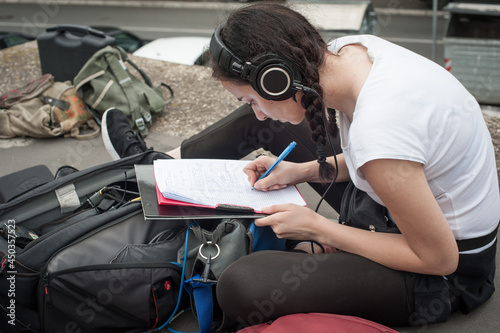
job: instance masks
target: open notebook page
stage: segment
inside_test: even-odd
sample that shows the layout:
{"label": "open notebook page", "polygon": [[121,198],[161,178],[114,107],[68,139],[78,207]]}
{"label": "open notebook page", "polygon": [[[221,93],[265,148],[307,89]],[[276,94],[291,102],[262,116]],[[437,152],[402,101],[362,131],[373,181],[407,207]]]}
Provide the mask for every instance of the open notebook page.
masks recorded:
{"label": "open notebook page", "polygon": [[252,190],[246,174],[242,170],[249,161],[233,160],[199,159],[169,159],[167,160],[155,160],[154,165],[155,179],[159,190],[166,198],[214,207],[220,204],[225,204],[248,207],[260,212],[262,208],[276,204],[291,203],[306,206],[306,203],[295,186],[290,186],[280,190],[264,192]]}

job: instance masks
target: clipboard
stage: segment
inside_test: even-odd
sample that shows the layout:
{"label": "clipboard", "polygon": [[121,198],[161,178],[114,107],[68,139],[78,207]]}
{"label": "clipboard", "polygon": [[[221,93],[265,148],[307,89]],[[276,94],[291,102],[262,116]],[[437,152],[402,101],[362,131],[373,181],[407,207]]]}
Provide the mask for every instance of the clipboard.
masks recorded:
{"label": "clipboard", "polygon": [[158,205],[158,198],[157,189],[155,181],[153,165],[135,165],[136,176],[139,189],[144,216],[145,220],[168,220],[191,219],[210,219],[233,218],[261,218],[267,215],[256,213],[253,211],[237,209],[231,206],[225,207],[219,207],[218,209],[190,206]]}

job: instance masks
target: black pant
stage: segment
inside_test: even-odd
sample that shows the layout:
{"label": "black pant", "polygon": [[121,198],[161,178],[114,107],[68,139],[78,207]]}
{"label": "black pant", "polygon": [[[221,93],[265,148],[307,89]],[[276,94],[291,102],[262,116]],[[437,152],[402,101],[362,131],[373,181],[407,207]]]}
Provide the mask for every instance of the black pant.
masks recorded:
{"label": "black pant", "polygon": [[413,310],[413,279],[408,279],[405,273],[395,271],[359,256],[343,252],[327,254],[310,254],[282,251],[260,251],[241,258],[226,269],[220,278],[217,287],[217,300],[227,316],[235,320],[242,326],[246,326],[264,322],[292,313],[309,312],[331,313],[357,316],[390,326],[401,326],[409,324]]}
{"label": "black pant", "polygon": [[[269,119],[262,121],[258,120],[249,106],[245,104],[237,109],[227,116],[182,143],[181,148],[181,158],[205,158],[240,159],[257,149],[262,148],[277,156],[293,141],[298,144],[287,157],[286,161],[297,162],[306,162],[316,159],[316,144],[312,141],[309,126],[305,119],[300,125],[285,124]],[[338,183],[325,195],[325,200],[339,213],[340,200],[347,183]],[[317,183],[308,183],[321,197],[326,189],[326,185]],[[341,152],[340,141],[337,137],[332,143],[337,154]],[[327,156],[333,156],[332,149],[327,146]]]}

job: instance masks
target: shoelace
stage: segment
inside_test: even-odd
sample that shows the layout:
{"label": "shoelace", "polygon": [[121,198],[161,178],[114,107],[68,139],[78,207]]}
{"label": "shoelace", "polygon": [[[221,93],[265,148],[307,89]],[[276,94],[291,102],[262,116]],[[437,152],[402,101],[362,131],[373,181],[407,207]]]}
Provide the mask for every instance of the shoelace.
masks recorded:
{"label": "shoelace", "polygon": [[138,153],[143,152],[147,150],[147,148],[143,140],[140,140],[140,138],[134,131],[130,130],[126,132],[125,133],[125,145],[124,150],[125,152],[134,153]]}

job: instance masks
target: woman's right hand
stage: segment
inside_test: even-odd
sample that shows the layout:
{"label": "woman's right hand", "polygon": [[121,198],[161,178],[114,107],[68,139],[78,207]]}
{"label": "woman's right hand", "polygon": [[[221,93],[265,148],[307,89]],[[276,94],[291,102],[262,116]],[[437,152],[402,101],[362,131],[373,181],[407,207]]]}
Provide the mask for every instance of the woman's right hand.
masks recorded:
{"label": "woman's right hand", "polygon": [[275,159],[267,156],[261,156],[256,159],[245,166],[243,170],[247,175],[250,184],[257,190],[263,191],[276,190],[284,188],[288,185],[294,185],[298,183],[299,178],[297,174],[297,163],[288,162],[284,161],[280,162],[268,176],[261,180],[258,180],[271,166],[274,163]]}

